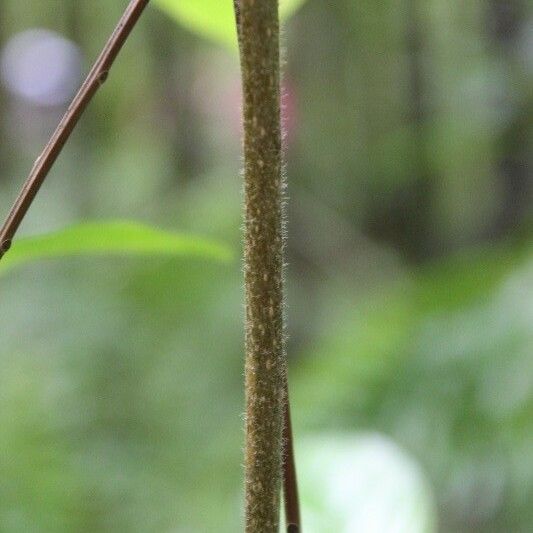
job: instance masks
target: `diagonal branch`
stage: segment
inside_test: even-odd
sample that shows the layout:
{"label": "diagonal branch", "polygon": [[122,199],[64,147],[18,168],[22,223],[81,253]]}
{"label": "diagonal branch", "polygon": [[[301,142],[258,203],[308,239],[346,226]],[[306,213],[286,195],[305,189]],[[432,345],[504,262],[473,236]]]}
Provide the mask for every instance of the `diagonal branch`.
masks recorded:
{"label": "diagonal branch", "polygon": [[85,110],[95,94],[107,78],[112,65],[150,0],[131,0],[128,6],[104,48],[81,87],[40,156],[36,160],[33,167],[0,232],[0,259],[10,248],[15,234],[48,174]]}

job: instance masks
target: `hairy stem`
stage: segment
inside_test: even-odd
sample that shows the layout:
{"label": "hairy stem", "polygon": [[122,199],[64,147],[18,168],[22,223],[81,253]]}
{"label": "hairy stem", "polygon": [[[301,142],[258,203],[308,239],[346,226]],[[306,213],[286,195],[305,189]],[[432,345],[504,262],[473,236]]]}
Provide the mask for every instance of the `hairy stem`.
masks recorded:
{"label": "hairy stem", "polygon": [[95,94],[107,78],[110,70],[116,58],[150,0],[131,0],[123,15],[91,70],[40,156],[36,160],[34,165],[0,232],[0,259],[10,248],[15,234],[48,174],[82,115]]}
{"label": "hairy stem", "polygon": [[241,0],[236,2],[241,58],[244,106],[245,217],[246,353],[245,371],[246,413],[245,478],[246,501],[246,533],[277,533],[279,528],[280,494],[282,471],[283,414],[285,373],[285,361],[283,331],[283,255],[280,99],[279,25],[277,0]]}

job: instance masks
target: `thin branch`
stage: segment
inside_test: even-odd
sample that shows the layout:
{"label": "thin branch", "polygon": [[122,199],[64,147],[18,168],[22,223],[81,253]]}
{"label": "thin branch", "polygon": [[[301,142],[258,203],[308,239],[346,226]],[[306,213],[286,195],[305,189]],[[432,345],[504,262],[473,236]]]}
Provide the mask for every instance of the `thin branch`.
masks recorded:
{"label": "thin branch", "polygon": [[284,440],[283,463],[283,483],[284,497],[285,517],[287,533],[301,533],[301,527],[300,509],[294,447],[294,441],[292,427],[288,386],[288,381],[286,376],[285,383],[284,406],[284,428],[283,432]]}
{"label": "thin branch", "polygon": [[[245,186],[245,268],[246,308],[246,434],[245,457],[246,499],[246,533],[277,533],[279,525],[280,498],[284,449],[284,413],[286,405],[286,365],[284,343],[283,291],[283,226],[281,158],[280,91],[279,25],[278,0],[234,0],[240,49],[243,91]],[[293,524],[288,531],[295,531]]]}
{"label": "thin branch", "polygon": [[43,151],[36,161],[21,191],[0,231],[0,259],[10,248],[15,234],[48,174],[58,157],[86,108],[98,90],[105,81],[116,58],[150,0],[131,0],[128,6],[100,55],[91,70]]}

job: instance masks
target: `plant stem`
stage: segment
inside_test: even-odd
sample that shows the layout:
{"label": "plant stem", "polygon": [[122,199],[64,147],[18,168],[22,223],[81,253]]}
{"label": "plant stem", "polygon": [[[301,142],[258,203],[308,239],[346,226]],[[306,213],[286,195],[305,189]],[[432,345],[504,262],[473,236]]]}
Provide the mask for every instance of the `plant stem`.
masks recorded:
{"label": "plant stem", "polygon": [[[283,488],[285,508],[285,519],[288,533],[298,533],[301,529],[301,525],[299,495],[297,478],[293,434],[290,407],[290,402],[288,380],[287,372],[285,372],[283,404],[283,443],[284,447],[282,456],[283,484]],[[240,0],[234,0],[234,4],[237,32],[239,43],[239,47],[241,47],[240,15]]]}
{"label": "plant stem", "polygon": [[284,394],[284,414],[283,437],[284,441],[283,460],[283,480],[285,511],[285,517],[288,533],[298,533],[301,531],[300,510],[295,458],[294,445],[291,417],[287,375],[285,375]]}
{"label": "plant stem", "polygon": [[91,70],[43,151],[36,161],[21,191],[0,231],[0,259],[10,248],[15,234],[48,174],[82,115],[95,94],[107,78],[112,65],[150,0],[131,0],[129,4],[104,48]]}
{"label": "plant stem", "polygon": [[280,100],[279,21],[277,0],[240,0],[237,11],[244,103],[245,243],[246,337],[245,387],[246,397],[246,434],[245,455],[246,533],[277,533],[279,528],[280,494],[282,471],[283,415],[285,376],[283,301],[283,253]]}

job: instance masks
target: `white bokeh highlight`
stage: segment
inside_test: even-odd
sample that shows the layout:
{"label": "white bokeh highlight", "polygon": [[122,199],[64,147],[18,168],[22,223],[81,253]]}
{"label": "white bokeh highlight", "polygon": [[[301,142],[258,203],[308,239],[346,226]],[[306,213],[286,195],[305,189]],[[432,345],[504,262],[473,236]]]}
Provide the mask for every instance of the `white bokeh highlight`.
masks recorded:
{"label": "white bokeh highlight", "polygon": [[7,43],[0,54],[0,76],[2,83],[13,95],[26,100],[35,105],[44,106],[58,106],[69,102],[79,85],[81,76],[81,53],[76,44],[56,33],[45,29],[32,29],[15,35]]}

